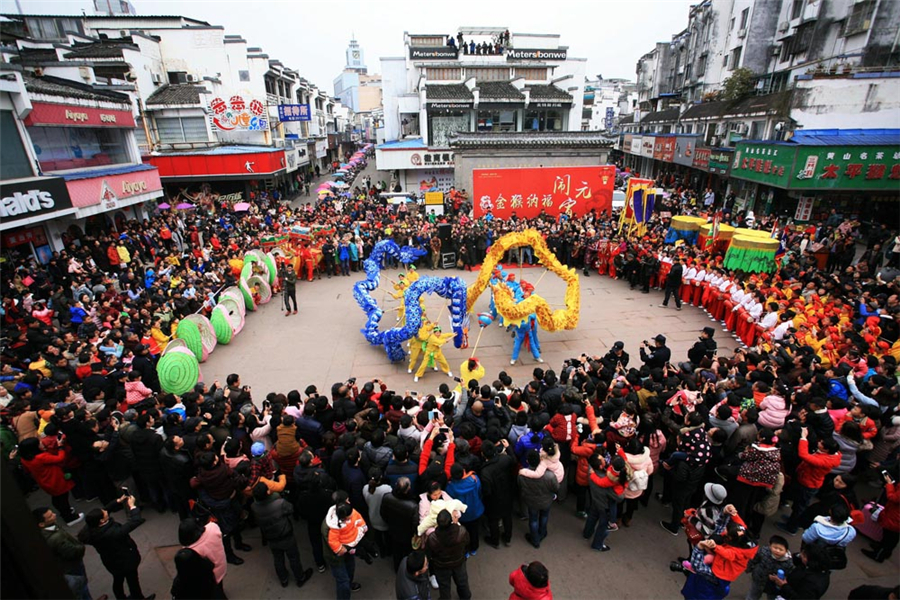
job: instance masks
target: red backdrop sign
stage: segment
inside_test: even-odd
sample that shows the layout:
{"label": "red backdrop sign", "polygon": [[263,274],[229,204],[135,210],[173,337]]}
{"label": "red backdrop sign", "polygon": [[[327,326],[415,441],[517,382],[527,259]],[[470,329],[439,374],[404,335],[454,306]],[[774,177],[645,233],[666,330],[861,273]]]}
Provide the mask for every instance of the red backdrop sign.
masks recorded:
{"label": "red backdrop sign", "polygon": [[107,127],[132,128],[136,126],[130,110],[102,109],[78,106],[35,102],[32,106],[32,110],[24,120],[26,126],[39,125],[58,125],[72,127]]}
{"label": "red backdrop sign", "polygon": [[177,155],[162,155],[152,156],[147,159],[149,163],[158,168],[161,177],[178,177],[182,178],[228,176],[268,176],[285,169],[285,155],[283,151],[225,154],[212,152],[207,154]]}
{"label": "red backdrop sign", "polygon": [[595,209],[598,215],[604,211],[611,212],[613,188],[615,180],[615,167],[610,165],[596,166],[493,169],[473,169],[473,183],[474,215],[479,218],[490,210],[495,217],[508,218],[514,211],[518,217],[527,218],[537,217],[541,212],[556,216],[562,213],[580,216]]}

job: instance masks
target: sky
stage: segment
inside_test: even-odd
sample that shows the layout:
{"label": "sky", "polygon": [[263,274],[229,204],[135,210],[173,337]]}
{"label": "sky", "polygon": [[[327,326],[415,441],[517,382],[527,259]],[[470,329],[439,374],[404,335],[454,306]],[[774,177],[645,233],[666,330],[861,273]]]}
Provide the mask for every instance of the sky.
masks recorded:
{"label": "sky", "polygon": [[[250,1],[216,0],[131,0],[139,15],[182,15],[224,26],[227,34],[241,34],[251,46],[259,46],[272,58],[277,59],[329,93],[333,93],[332,80],[339,75],[345,63],[345,50],[353,34],[362,48],[370,73],[380,73],[380,57],[403,56],[403,33],[452,34],[461,26],[507,27],[512,33],[559,33],[561,44],[569,47],[569,56],[587,59],[586,75],[635,80],[635,62],[659,41],[667,41],[687,25],[689,7],[701,0],[546,0],[542,2],[526,2],[511,0],[402,0],[256,0]],[[23,13],[54,14],[94,14],[91,0],[18,0]],[[15,0],[0,0],[3,13],[17,13]]]}

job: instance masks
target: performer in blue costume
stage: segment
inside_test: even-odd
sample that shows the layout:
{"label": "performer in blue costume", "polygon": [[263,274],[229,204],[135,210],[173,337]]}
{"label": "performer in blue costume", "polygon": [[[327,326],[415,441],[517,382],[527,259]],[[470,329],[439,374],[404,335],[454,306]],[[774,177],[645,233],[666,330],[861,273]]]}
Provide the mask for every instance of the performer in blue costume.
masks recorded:
{"label": "performer in blue costume", "polygon": [[[536,362],[543,363],[540,352],[540,344],[538,336],[538,325],[535,313],[531,313],[520,325],[511,324],[510,327],[514,332],[514,342],[510,365],[516,364],[523,344],[526,344]],[[520,286],[517,286],[520,293],[516,296],[518,303],[529,298],[535,287],[523,280]]]}

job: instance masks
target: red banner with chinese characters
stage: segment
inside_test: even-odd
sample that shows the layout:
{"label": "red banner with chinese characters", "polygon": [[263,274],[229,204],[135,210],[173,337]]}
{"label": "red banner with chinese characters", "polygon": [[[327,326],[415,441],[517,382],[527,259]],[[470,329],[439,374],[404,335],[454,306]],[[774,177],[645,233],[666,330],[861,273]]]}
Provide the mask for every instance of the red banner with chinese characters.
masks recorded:
{"label": "red banner with chinese characters", "polygon": [[107,127],[132,128],[136,126],[133,116],[129,110],[102,109],[70,105],[34,102],[32,106],[32,110],[24,120],[26,126],[43,125],[57,125],[73,127]]}
{"label": "red banner with chinese characters", "polygon": [[615,177],[615,167],[610,165],[594,166],[497,169],[473,169],[473,200],[475,217],[481,217],[489,211],[497,218],[508,218],[514,213],[521,218],[534,218],[543,212],[550,215],[567,214],[578,217],[595,210],[598,215],[604,211],[611,214],[613,188]]}

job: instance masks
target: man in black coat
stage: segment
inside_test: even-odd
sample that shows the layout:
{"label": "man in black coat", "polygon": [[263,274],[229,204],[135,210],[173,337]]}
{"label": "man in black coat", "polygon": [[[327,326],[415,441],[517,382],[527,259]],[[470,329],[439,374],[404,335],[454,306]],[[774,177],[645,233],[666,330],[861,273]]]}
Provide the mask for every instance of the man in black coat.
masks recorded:
{"label": "man in black coat", "polygon": [[[94,546],[98,553],[104,566],[113,577],[113,591],[117,599],[131,598],[151,600],[155,599],[155,594],[145,597],[141,589],[138,574],[141,556],[136,544],[130,536],[131,532],[143,523],[139,510],[135,505],[135,497],[125,496],[101,509],[93,509],[86,517],[86,526],[77,536],[83,544]],[[109,512],[122,508],[123,504],[127,507],[128,521],[121,525],[110,517]],[[130,595],[126,596],[124,589],[124,581],[128,581]]]}
{"label": "man in black coat", "polygon": [[482,490],[486,516],[489,528],[489,536],[485,538],[485,542],[495,548],[499,547],[500,537],[499,525],[502,520],[503,526],[503,542],[506,547],[510,545],[512,533],[512,513],[516,490],[516,460],[506,452],[508,441],[503,439],[499,448],[492,443],[486,442],[482,447],[482,453],[486,461],[481,469]]}
{"label": "man in black coat", "polygon": [[149,496],[143,500],[151,500],[161,514],[166,508],[165,492],[162,468],[160,464],[160,454],[164,446],[164,442],[162,438],[153,428],[155,424],[154,418],[146,413],[139,416],[136,421],[137,428],[131,436],[130,445],[135,461],[135,473],[139,475],[139,483]]}
{"label": "man in black coat", "polygon": [[380,515],[387,525],[391,535],[393,560],[395,569],[399,568],[401,560],[412,551],[411,543],[413,536],[417,534],[418,518],[418,504],[409,479],[401,476],[394,485],[391,493],[384,495],[380,510]]}
{"label": "man in black coat", "polygon": [[258,483],[253,489],[254,502],[251,508],[263,538],[272,552],[276,571],[282,587],[287,587],[289,580],[289,575],[285,565],[285,555],[288,559],[298,587],[302,587],[312,574],[312,568],[304,570],[302,566],[296,540],[294,536],[292,518],[294,506],[275,493],[270,494],[268,487],[265,483]]}
{"label": "man in black coat", "polygon": [[666,337],[660,333],[654,338],[654,348],[648,352],[649,345],[646,341],[642,342],[640,349],[640,355],[641,359],[647,366],[650,370],[657,369],[661,369],[671,360],[671,351],[666,345]]}
{"label": "man in black coat", "polygon": [[665,285],[665,295],[663,303],[658,306],[666,308],[670,297],[674,294],[676,309],[681,311],[681,302],[680,291],[683,275],[683,267],[680,259],[674,259],[673,265],[666,278]]}
{"label": "man in black coat", "polygon": [[135,349],[135,357],[132,362],[132,369],[141,373],[141,382],[156,393],[160,393],[161,389],[155,365],[149,354],[149,346],[140,343]]}
{"label": "man in black coat", "polygon": [[704,327],[698,340],[688,352],[688,357],[691,364],[696,367],[701,363],[704,358],[712,359],[717,349],[717,344],[713,337],[716,329],[709,327]]}
{"label": "man in black coat", "polygon": [[167,439],[159,455],[159,462],[170,497],[179,513],[179,517],[183,520],[189,518],[190,514],[189,500],[194,496],[190,483],[191,478],[195,475],[192,457],[185,448],[185,441],[179,436],[175,435]]}

